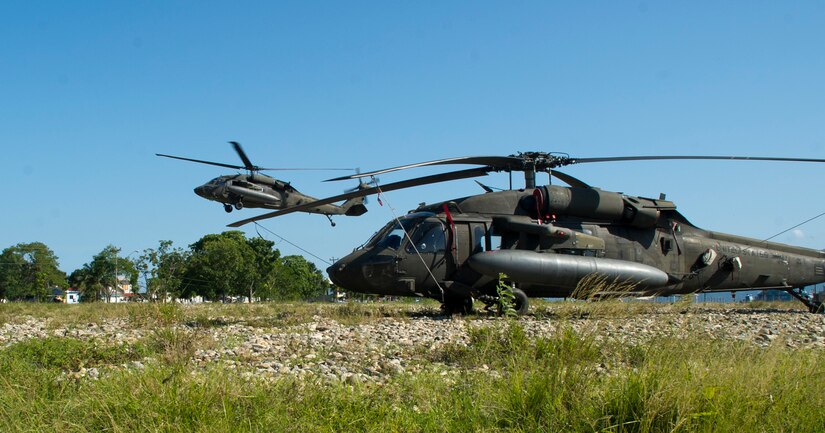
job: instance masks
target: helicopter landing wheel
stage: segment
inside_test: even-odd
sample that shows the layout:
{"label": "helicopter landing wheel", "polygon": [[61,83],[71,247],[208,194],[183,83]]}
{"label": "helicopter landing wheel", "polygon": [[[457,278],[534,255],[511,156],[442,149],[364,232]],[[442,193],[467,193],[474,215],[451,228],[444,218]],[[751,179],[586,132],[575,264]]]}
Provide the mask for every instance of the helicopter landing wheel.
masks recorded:
{"label": "helicopter landing wheel", "polygon": [[225,212],[229,213],[232,212],[233,209],[231,205],[227,204],[224,204],[224,208]]}
{"label": "helicopter landing wheel", "polygon": [[239,210],[243,209],[244,206],[242,202],[240,201],[238,201],[238,202],[234,204],[235,209]]}
{"label": "helicopter landing wheel", "polygon": [[524,315],[528,313],[529,307],[529,301],[527,295],[521,290],[513,287],[512,291],[515,298],[514,301],[514,309],[518,315]]}
{"label": "helicopter landing wheel", "polygon": [[473,313],[473,298],[469,297],[453,296],[445,295],[441,308],[444,313],[448,315],[459,314],[464,315]]}

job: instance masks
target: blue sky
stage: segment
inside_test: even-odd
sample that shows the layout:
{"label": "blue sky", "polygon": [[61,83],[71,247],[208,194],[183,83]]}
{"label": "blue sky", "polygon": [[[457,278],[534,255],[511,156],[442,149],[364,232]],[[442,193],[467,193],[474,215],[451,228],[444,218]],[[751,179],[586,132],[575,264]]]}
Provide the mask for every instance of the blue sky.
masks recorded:
{"label": "blue sky", "polygon": [[[173,1],[105,2],[9,1],[0,4],[0,169],[5,195],[0,216],[0,249],[22,242],[44,241],[59,256],[62,269],[71,273],[110,243],[123,249],[124,256],[168,239],[183,247],[235,220],[259,213],[252,208],[226,215],[220,205],[194,196],[193,187],[230,170],[155,157],[156,152],[238,164],[227,140],[241,141],[253,162],[263,166],[358,167],[367,170],[457,155],[505,155],[528,150],[559,151],[582,157],[645,154],[705,154],[825,158],[825,2],[371,2],[185,2]],[[824,211],[822,184],[825,166],[779,163],[707,162],[641,162],[574,166],[565,171],[598,187],[649,197],[665,192],[688,218],[700,227],[763,239]],[[335,229],[322,216],[297,214],[267,221],[263,226],[324,259],[344,256],[392,217],[389,206],[402,214],[424,201],[433,202],[482,192],[471,179],[386,194],[384,207],[372,199],[366,216],[336,219]],[[303,192],[321,198],[355,185],[320,182],[339,173],[275,172]],[[816,248],[825,248],[825,217],[774,240]],[[385,183],[437,171],[422,169],[381,177]],[[499,173],[480,180],[494,186],[507,186],[507,176]],[[302,252],[268,233],[285,255]]]}

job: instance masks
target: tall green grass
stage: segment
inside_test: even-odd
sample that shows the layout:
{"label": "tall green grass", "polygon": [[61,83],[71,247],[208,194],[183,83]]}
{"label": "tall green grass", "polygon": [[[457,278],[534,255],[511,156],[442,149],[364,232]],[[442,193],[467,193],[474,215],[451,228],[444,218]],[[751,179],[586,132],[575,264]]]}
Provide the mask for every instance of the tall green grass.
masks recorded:
{"label": "tall green grass", "polygon": [[[636,345],[607,341],[564,327],[565,315],[546,310],[547,320],[558,320],[558,332],[532,338],[517,320],[484,321],[468,327],[467,341],[434,348],[422,347],[415,357],[425,367],[418,373],[397,375],[382,383],[328,383],[309,377],[259,376],[251,370],[229,370],[215,364],[203,368],[190,361],[195,350],[214,344],[196,331],[199,327],[237,321],[247,323],[272,317],[267,327],[319,319],[358,323],[389,317],[405,317],[423,310],[394,307],[300,305],[294,308],[276,304],[255,306],[158,307],[124,308],[118,313],[131,324],[153,329],[137,343],[113,346],[61,337],[28,340],[0,349],[0,432],[127,432],[237,432],[248,431],[325,432],[561,431],[606,432],[660,432],[825,431],[825,349],[790,349],[778,342],[766,348],[739,341],[715,340],[688,335],[657,339]],[[82,368],[100,368],[100,379],[73,378],[72,373]],[[90,308],[82,320],[111,317],[112,312],[96,313]],[[120,367],[150,358],[143,368]],[[69,321],[50,307],[55,319]]]}
{"label": "tall green grass", "polygon": [[[662,340],[636,347],[599,343],[594,339],[568,330],[547,338],[529,339],[518,324],[472,330],[469,344],[449,346],[430,354],[431,361],[457,367],[456,373],[443,375],[437,370],[401,376],[383,385],[321,384],[311,380],[246,378],[241,374],[216,367],[178,372],[182,359],[161,357],[159,362],[141,370],[118,370],[95,381],[59,381],[63,367],[107,361],[120,362],[124,355],[59,345],[68,341],[50,340],[45,346],[57,354],[39,358],[44,354],[37,342],[20,343],[0,352],[0,365],[4,372],[0,387],[0,428],[4,431],[166,431],[170,432],[211,431],[596,431],[620,432],[819,431],[825,429],[823,351],[805,350],[790,352],[779,346],[762,349],[739,343],[700,340],[694,338]],[[166,351],[167,347],[154,347],[153,351]]]}

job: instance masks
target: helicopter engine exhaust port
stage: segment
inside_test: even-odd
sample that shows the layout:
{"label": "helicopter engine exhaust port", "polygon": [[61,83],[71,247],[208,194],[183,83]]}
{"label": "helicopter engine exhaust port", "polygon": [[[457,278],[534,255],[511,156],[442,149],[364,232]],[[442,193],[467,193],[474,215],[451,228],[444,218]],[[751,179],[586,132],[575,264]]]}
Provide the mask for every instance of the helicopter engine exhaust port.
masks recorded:
{"label": "helicopter engine exhaust port", "polygon": [[510,279],[519,283],[528,283],[575,289],[579,281],[589,275],[598,274],[609,279],[637,285],[640,289],[661,287],[668,284],[669,278],[667,274],[659,269],[643,264],[613,259],[519,250],[496,250],[476,254],[470,257],[467,262],[470,268],[486,276],[496,277],[501,273],[507,274]]}

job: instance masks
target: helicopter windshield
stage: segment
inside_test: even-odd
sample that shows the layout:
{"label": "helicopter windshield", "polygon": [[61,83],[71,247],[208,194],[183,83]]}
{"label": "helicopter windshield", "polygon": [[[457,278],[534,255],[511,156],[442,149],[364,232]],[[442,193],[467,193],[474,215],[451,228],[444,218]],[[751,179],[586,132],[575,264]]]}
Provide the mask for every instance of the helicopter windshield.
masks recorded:
{"label": "helicopter windshield", "polygon": [[416,226],[415,231],[411,236],[412,242],[407,245],[406,250],[409,253],[417,252],[422,253],[432,253],[446,250],[445,233],[444,227],[439,221],[424,221]]}
{"label": "helicopter windshield", "polygon": [[424,219],[435,214],[427,213],[416,213],[401,218],[397,221],[392,221],[371,237],[365,245],[366,248],[378,247],[383,248],[389,248],[397,250],[405,238],[405,232],[408,233],[420,222]]}

